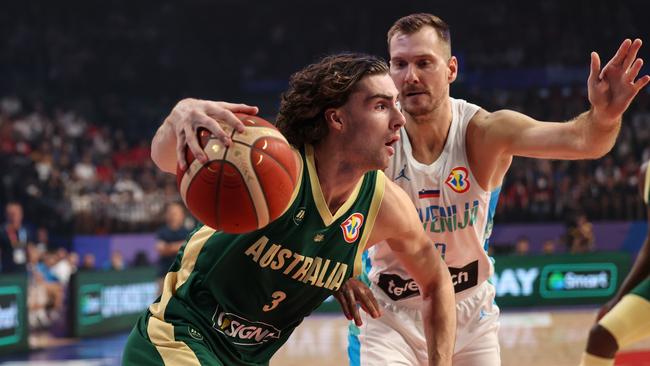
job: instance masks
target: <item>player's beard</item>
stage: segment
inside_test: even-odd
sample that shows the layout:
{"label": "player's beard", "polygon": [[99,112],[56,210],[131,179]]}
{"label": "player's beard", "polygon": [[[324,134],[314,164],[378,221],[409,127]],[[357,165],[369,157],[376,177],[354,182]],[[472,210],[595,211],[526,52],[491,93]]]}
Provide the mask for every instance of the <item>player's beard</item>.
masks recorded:
{"label": "player's beard", "polygon": [[436,110],[442,105],[442,98],[432,95],[430,92],[423,97],[421,96],[418,98],[424,99],[419,103],[415,103],[409,102],[401,104],[403,111],[413,117],[417,117],[429,115]]}

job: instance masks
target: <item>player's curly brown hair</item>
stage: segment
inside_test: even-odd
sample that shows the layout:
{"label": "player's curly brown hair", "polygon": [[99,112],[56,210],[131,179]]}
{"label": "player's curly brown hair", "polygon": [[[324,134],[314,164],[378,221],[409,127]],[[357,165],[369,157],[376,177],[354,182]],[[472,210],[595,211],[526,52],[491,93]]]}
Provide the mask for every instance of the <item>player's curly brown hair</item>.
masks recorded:
{"label": "player's curly brown hair", "polygon": [[316,144],[327,135],[328,129],[325,119],[324,113],[327,108],[337,108],[345,104],[357,83],[366,76],[388,73],[388,65],[384,60],[370,55],[354,53],[347,53],[328,56],[313,64],[309,65],[291,76],[288,90],[282,94],[280,108],[276,121],[276,126],[293,146],[298,148],[306,144]]}

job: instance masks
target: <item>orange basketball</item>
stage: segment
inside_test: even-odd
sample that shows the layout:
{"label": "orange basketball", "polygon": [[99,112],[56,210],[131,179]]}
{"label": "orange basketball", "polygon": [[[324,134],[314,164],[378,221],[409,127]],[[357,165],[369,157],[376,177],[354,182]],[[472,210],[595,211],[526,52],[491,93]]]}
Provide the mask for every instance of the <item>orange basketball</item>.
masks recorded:
{"label": "orange basketball", "polygon": [[215,229],[229,233],[243,233],[262,228],[283,214],[291,200],[302,170],[302,164],[300,157],[283,136],[274,126],[260,117],[240,114],[236,114],[246,127],[243,133],[238,133],[231,127],[225,125],[221,126],[231,137],[231,147],[225,148],[221,142],[204,129],[198,131],[200,145],[208,156],[208,162],[201,164],[186,146],[187,170],[182,170],[177,167],[177,185],[185,204],[193,215],[203,223]]}

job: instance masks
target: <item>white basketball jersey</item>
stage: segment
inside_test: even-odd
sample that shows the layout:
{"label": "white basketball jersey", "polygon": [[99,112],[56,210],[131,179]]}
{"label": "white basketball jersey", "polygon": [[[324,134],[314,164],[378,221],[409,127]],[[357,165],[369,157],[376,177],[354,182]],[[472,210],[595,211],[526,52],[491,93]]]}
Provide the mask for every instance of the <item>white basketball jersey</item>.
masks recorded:
{"label": "white basketball jersey", "polygon": [[[430,165],[421,164],[413,158],[411,145],[405,129],[400,129],[400,141],[395,145],[395,154],[385,174],[408,193],[417,210],[425,230],[441,253],[452,274],[457,302],[472,294],[475,289],[493,274],[492,260],[487,256],[487,239],[490,233],[499,190],[491,193],[480,187],[470,169],[466,152],[466,132],[469,121],[480,108],[463,100],[451,98],[452,121],[443,151],[436,161]],[[369,279],[375,294],[388,301],[400,301],[400,304],[419,306],[420,299],[418,287],[394,256],[386,243],[382,242],[370,248],[364,268],[369,272]]]}

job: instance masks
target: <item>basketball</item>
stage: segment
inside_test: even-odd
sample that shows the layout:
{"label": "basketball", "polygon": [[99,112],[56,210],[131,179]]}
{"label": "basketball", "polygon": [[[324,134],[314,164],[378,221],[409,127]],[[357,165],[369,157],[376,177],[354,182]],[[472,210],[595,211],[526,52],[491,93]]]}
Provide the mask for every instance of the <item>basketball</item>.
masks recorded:
{"label": "basketball", "polygon": [[238,133],[231,126],[222,125],[223,130],[230,135],[233,143],[227,148],[207,130],[199,129],[198,134],[199,142],[209,160],[204,165],[196,160],[190,149],[186,147],[187,170],[181,170],[177,165],[177,185],[185,205],[198,220],[215,229],[228,233],[241,233],[250,232],[264,227],[284,213],[288,207],[300,178],[302,163],[299,156],[283,136],[272,124],[257,116],[235,114],[246,126],[243,133]]}

